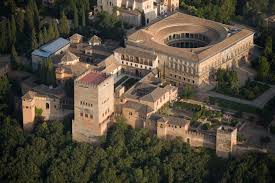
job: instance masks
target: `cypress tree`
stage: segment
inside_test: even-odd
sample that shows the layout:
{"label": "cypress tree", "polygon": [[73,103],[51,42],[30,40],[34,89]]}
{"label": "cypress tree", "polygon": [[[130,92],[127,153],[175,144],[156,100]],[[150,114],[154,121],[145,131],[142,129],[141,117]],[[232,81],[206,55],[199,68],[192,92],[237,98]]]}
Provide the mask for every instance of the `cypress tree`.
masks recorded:
{"label": "cypress tree", "polygon": [[42,83],[45,83],[46,81],[46,60],[44,60],[41,62],[40,63],[38,71],[39,78]]}
{"label": "cypress tree", "polygon": [[86,9],[82,8],[82,26],[85,27],[86,25],[86,19],[85,10]]}
{"label": "cypress tree", "polygon": [[51,59],[48,59],[46,65],[47,63],[47,70],[46,74],[47,72],[46,79],[46,83],[49,85],[55,86],[56,79],[55,74],[54,66]]}
{"label": "cypress tree", "polygon": [[16,10],[16,4],[14,0],[9,0],[5,3],[7,3],[7,8],[10,14],[15,14]]}
{"label": "cypress tree", "polygon": [[34,21],[37,29],[39,29],[40,21],[39,13],[38,8],[36,2],[35,0],[33,3],[32,11],[33,9]]}
{"label": "cypress tree", "polygon": [[59,30],[60,34],[61,34],[65,36],[68,34],[69,34],[69,26],[67,18],[65,14],[64,15],[64,11],[62,11],[61,14],[60,23]]}
{"label": "cypress tree", "polygon": [[55,20],[53,23],[54,32],[55,38],[58,38],[60,36],[57,23]]}
{"label": "cypress tree", "polygon": [[31,49],[33,50],[37,48],[38,48],[38,42],[37,41],[35,29],[32,30],[31,41]]}
{"label": "cypress tree", "polygon": [[73,15],[73,21],[74,29],[77,29],[79,25],[78,11],[76,7],[76,5],[73,9],[74,14]]}
{"label": "cypress tree", "polygon": [[38,42],[39,46],[43,45],[44,43],[44,39],[42,31],[40,31],[38,35]]}
{"label": "cypress tree", "polygon": [[12,44],[12,39],[11,24],[9,19],[7,22],[7,36],[8,34],[6,45],[7,43],[7,46],[9,49]]}
{"label": "cypress tree", "polygon": [[24,22],[25,24],[24,19],[24,12],[23,11],[19,11],[19,12],[16,18],[17,19],[17,23],[19,31],[22,32],[23,32],[24,28]]}
{"label": "cypress tree", "polygon": [[11,43],[12,45],[15,44],[16,40],[16,25],[14,15],[12,15],[11,20]]}
{"label": "cypress tree", "polygon": [[7,51],[7,35],[8,37],[6,27],[6,23],[5,21],[1,21],[0,24],[0,52],[3,53],[6,51]]}
{"label": "cypress tree", "polygon": [[43,30],[43,37],[44,43],[47,43],[50,39],[49,40],[48,32],[46,27],[44,27]]}
{"label": "cypress tree", "polygon": [[55,34],[54,29],[53,22],[51,21],[48,28],[48,38],[50,42],[52,40],[55,39]]}
{"label": "cypress tree", "polygon": [[17,52],[13,44],[12,46],[10,59],[11,61],[11,65],[12,69],[17,69],[18,65],[19,61],[18,63],[18,57]]}
{"label": "cypress tree", "polygon": [[26,9],[26,16],[25,18],[27,29],[26,31],[31,31],[34,27],[34,15],[33,11],[29,5]]}

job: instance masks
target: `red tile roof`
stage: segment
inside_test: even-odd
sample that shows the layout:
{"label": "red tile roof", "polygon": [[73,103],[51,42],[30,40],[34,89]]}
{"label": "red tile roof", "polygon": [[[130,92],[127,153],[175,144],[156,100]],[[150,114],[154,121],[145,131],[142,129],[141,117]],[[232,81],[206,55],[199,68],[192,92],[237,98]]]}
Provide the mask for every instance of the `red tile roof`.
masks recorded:
{"label": "red tile roof", "polygon": [[99,84],[106,79],[106,76],[102,73],[92,71],[90,72],[80,79],[79,81],[89,84],[97,84],[95,85]]}

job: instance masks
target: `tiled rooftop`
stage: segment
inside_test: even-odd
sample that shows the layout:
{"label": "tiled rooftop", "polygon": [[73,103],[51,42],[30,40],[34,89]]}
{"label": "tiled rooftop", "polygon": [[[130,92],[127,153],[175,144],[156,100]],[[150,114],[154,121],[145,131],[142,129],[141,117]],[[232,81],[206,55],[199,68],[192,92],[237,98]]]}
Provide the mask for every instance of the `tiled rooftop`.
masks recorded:
{"label": "tiled rooftop", "polygon": [[80,81],[87,84],[93,84],[97,85],[104,81],[106,79],[106,75],[103,73],[98,72],[94,71],[91,71],[89,72],[81,78],[78,80]]}

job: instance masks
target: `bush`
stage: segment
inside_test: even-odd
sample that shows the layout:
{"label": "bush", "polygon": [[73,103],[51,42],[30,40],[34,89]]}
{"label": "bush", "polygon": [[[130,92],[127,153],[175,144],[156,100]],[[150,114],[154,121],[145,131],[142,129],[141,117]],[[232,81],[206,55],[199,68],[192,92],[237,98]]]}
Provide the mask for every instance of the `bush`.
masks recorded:
{"label": "bush", "polygon": [[270,143],[271,140],[269,136],[263,136],[261,137],[260,138],[260,142],[262,145],[266,145],[266,144]]}
{"label": "bush", "polygon": [[208,123],[204,123],[201,127],[202,130],[209,130],[211,127],[212,126]]}
{"label": "bush", "polygon": [[275,135],[275,126],[270,126],[270,133],[271,133]]}

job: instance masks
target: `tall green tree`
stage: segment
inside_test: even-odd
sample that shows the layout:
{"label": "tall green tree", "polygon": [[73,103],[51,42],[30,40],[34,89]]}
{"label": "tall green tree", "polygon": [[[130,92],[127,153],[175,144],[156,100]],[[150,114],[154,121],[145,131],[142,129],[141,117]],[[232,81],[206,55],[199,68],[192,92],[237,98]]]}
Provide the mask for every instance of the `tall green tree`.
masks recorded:
{"label": "tall green tree", "polygon": [[42,31],[39,31],[38,38],[38,42],[39,46],[43,45],[44,44],[44,40],[43,33]]}
{"label": "tall green tree", "polygon": [[263,80],[267,79],[267,78],[269,74],[270,69],[270,65],[269,62],[268,62],[266,57],[262,56],[261,56],[259,60],[259,66],[257,75],[258,79]]}
{"label": "tall green tree", "polygon": [[19,11],[16,17],[17,25],[18,28],[20,32],[23,32],[24,30],[24,26],[25,20],[24,22],[25,16],[23,11]]}
{"label": "tall green tree", "polygon": [[6,111],[8,107],[7,104],[8,106],[8,97],[10,89],[11,86],[7,76],[3,76],[5,77],[0,77],[0,111],[2,112],[6,112]]}
{"label": "tall green tree", "polygon": [[218,20],[223,22],[228,23],[232,16],[234,16],[235,12],[236,2],[236,0],[225,0],[221,1],[221,2],[219,10],[218,19]]}
{"label": "tall green tree", "polygon": [[86,25],[86,13],[84,8],[81,9],[81,12],[82,16],[81,14],[82,21],[82,27],[85,27]]}
{"label": "tall green tree", "polygon": [[12,38],[11,23],[9,19],[7,22],[7,34],[8,38],[7,36],[7,42],[6,42],[8,50],[10,49],[12,42],[13,38]]}
{"label": "tall green tree", "polygon": [[56,21],[53,22],[54,36],[56,38],[58,38],[60,35],[57,23]]}
{"label": "tall green tree", "polygon": [[55,34],[56,36],[54,28],[53,22],[52,20],[49,24],[48,31],[48,38],[50,42],[52,40],[55,39]]}
{"label": "tall green tree", "polygon": [[43,84],[55,86],[56,84],[55,69],[53,63],[51,59],[47,59],[43,60],[40,64],[38,71],[38,75],[40,80]]}
{"label": "tall green tree", "polygon": [[31,49],[33,50],[38,48],[38,43],[35,29],[32,30],[31,39]]}
{"label": "tall green tree", "polygon": [[79,24],[79,20],[78,11],[76,7],[76,5],[73,9],[73,23],[74,29],[78,29]]}
{"label": "tall green tree", "polygon": [[11,17],[11,26],[10,24],[11,28],[11,44],[14,45],[16,41],[16,37],[17,31],[15,19],[14,15],[13,14]]}
{"label": "tall green tree", "polygon": [[264,55],[268,58],[271,58],[272,54],[273,51],[271,50],[273,49],[272,46],[272,37],[270,36],[268,36],[265,41]]}
{"label": "tall green tree", "polygon": [[47,28],[44,26],[43,29],[43,37],[44,43],[46,43],[50,41],[50,39]]}
{"label": "tall green tree", "polygon": [[7,40],[8,36],[7,29],[7,25],[6,20],[5,22],[4,20],[0,22],[0,52],[2,53],[6,52],[8,47],[7,46],[8,38]]}
{"label": "tall green tree", "polygon": [[51,59],[49,59],[45,62],[47,63],[46,70],[47,68],[46,79],[46,83],[49,85],[55,86],[56,82],[56,80],[55,69],[53,63]]}
{"label": "tall green tree", "polygon": [[32,7],[32,9],[34,17],[34,22],[37,29],[39,29],[40,21],[39,11],[37,6],[36,1],[34,1]]}
{"label": "tall green tree", "polygon": [[31,32],[34,27],[34,13],[31,7],[29,6],[27,6],[26,11],[25,21],[26,23],[26,31],[30,31]]}
{"label": "tall green tree", "polygon": [[16,50],[13,44],[11,51],[11,57],[10,55],[11,65],[12,69],[17,69],[18,67],[19,60],[18,59],[18,55]]}
{"label": "tall green tree", "polygon": [[14,0],[5,0],[5,5],[8,10],[9,14],[12,14],[10,15],[15,14],[16,10],[16,4]]}
{"label": "tall green tree", "polygon": [[61,13],[60,21],[59,30],[60,34],[64,36],[68,35],[70,31],[69,32],[69,27],[68,20],[63,10]]}

